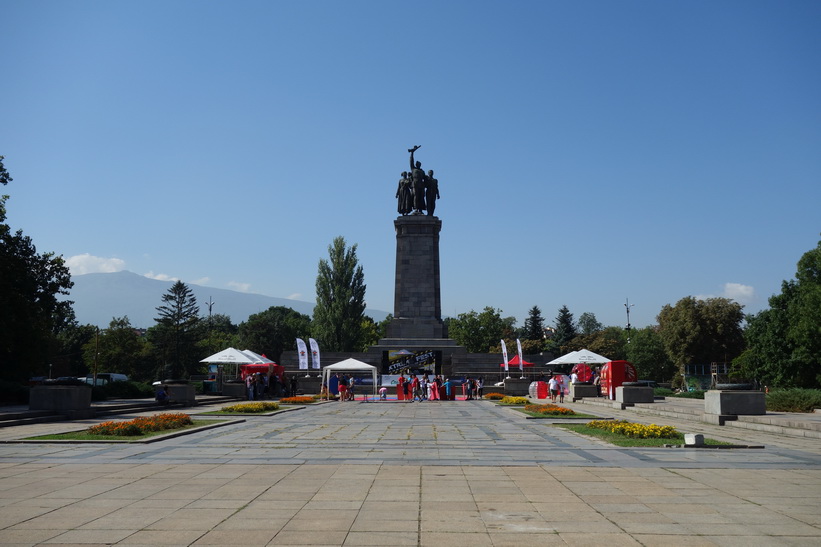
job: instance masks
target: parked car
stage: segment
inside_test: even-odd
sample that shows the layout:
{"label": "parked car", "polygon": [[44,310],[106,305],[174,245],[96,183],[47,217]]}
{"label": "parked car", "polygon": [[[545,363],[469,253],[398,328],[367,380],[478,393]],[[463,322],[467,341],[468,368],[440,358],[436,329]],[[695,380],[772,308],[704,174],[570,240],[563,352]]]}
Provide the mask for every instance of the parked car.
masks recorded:
{"label": "parked car", "polygon": [[[115,373],[98,373],[96,385],[100,386],[111,382],[120,381],[128,381],[128,376],[123,374]],[[90,385],[94,385],[94,377],[92,376],[78,378],[78,379]]]}

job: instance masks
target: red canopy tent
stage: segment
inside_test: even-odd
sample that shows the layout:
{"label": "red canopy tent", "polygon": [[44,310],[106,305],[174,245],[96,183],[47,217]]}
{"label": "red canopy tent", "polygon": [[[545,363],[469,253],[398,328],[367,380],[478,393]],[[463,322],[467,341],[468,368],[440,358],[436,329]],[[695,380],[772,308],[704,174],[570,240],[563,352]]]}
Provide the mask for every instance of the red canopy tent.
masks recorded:
{"label": "red canopy tent", "polygon": [[[518,367],[520,363],[518,355],[516,355],[512,359],[508,361],[508,365]],[[525,367],[530,367],[535,366],[534,363],[529,362],[523,359],[522,364]],[[502,362],[499,366],[503,367],[506,365]]]}

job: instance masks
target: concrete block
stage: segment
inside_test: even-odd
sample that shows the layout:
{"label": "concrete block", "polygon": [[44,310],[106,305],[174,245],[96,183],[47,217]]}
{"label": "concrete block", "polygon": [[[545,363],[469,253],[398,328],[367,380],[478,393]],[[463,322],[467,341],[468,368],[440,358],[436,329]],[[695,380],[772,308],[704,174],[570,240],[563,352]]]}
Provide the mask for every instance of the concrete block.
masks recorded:
{"label": "concrete block", "polygon": [[584,398],[599,397],[598,387],[594,385],[586,384],[570,384],[570,398],[574,400]]}
{"label": "concrete block", "polygon": [[633,404],[638,403],[654,403],[654,395],[653,388],[641,386],[620,386],[616,388],[616,401],[620,403],[629,403]]}
{"label": "concrete block", "polygon": [[765,393],[758,391],[739,391],[735,390],[725,391],[711,390],[706,392],[704,402],[705,414],[728,415],[765,415],[766,409]]}
{"label": "concrete block", "polygon": [[701,434],[684,434],[684,444],[687,446],[694,446],[698,447],[704,445],[704,436]]}
{"label": "concrete block", "polygon": [[91,408],[91,386],[83,385],[79,386],[63,385],[45,385],[32,387],[30,391],[29,404],[30,410],[46,410],[67,416],[71,419],[90,417],[94,414]]}

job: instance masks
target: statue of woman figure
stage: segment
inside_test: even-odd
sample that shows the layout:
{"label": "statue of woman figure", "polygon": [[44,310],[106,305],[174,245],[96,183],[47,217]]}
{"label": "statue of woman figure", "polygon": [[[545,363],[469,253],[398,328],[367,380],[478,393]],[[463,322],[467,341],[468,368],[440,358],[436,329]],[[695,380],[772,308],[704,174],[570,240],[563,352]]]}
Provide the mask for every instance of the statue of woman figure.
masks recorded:
{"label": "statue of woman figure", "polygon": [[414,152],[421,147],[417,145],[410,149],[410,174],[412,181],[414,202],[413,207],[415,214],[422,214],[426,209],[425,193],[426,181],[426,176],[421,166],[421,162],[416,161],[414,165]]}
{"label": "statue of woman figure", "polygon": [[413,197],[410,178],[409,180],[407,172],[402,172],[397,191],[396,196],[398,200],[398,211],[402,216],[409,214],[413,208]]}

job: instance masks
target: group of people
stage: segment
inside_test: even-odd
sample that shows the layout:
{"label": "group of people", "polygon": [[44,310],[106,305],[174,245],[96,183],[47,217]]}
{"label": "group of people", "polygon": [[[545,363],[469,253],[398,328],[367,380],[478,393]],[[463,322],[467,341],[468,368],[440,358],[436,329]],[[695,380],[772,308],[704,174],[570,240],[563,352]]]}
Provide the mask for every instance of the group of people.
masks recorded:
{"label": "group of people", "polygon": [[434,173],[431,169],[425,174],[421,167],[421,162],[417,161],[414,163],[414,152],[421,146],[416,146],[410,150],[410,171],[402,172],[396,195],[398,202],[398,212],[404,216],[410,214],[422,214],[426,211],[428,215],[434,215],[436,200],[440,197],[438,187],[438,180],[433,177]]}
{"label": "group of people", "polygon": [[[438,401],[442,399],[440,388],[444,388],[444,395],[447,400],[451,400],[455,398],[458,382],[450,379],[445,379],[439,375],[434,375],[431,379],[426,373],[420,377],[410,373],[407,379],[402,373],[397,380],[397,388],[403,395],[405,401]],[[475,378],[467,377],[461,384],[466,400],[481,399],[484,381],[481,377]],[[380,399],[385,400],[387,396],[387,388],[383,386],[380,390]]]}
{"label": "group of people", "polygon": [[248,401],[270,399],[276,397],[286,397],[295,394],[297,389],[297,381],[295,375],[289,380],[287,375],[283,375],[281,379],[275,375],[268,375],[257,372],[246,376],[245,381],[247,397]]}

